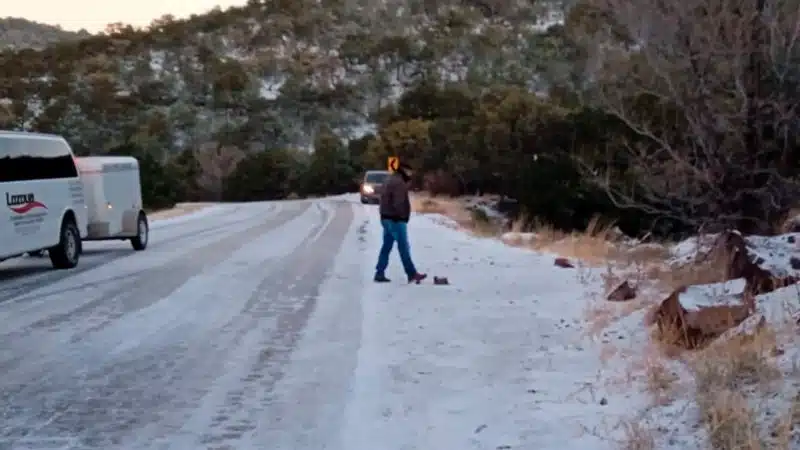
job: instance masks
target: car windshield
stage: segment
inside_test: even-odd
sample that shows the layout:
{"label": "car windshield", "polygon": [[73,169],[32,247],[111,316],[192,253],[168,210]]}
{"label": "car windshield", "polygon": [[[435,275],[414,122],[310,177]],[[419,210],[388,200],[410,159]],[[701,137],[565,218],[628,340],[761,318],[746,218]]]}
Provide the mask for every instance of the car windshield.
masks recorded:
{"label": "car windshield", "polygon": [[372,172],[366,174],[365,181],[369,183],[380,184],[384,183],[389,174],[386,172]]}

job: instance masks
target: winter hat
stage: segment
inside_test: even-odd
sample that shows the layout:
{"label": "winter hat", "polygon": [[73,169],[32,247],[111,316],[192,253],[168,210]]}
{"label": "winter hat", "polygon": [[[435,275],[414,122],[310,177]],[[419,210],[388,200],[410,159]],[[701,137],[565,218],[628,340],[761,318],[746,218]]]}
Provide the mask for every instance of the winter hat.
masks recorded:
{"label": "winter hat", "polygon": [[407,182],[410,178],[409,171],[413,170],[411,166],[407,163],[401,162],[398,167],[398,172]]}

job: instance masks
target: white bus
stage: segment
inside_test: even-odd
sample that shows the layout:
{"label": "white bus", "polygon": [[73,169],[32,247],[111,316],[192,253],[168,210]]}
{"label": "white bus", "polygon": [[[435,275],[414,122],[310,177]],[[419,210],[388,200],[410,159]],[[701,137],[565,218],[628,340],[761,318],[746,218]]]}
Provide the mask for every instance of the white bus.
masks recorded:
{"label": "white bus", "polygon": [[3,194],[5,205],[0,213],[0,261],[28,253],[35,253],[47,250],[53,266],[58,269],[74,268],[78,263],[82,248],[81,239],[87,236],[88,214],[83,185],[70,146],[61,136],[31,133],[0,131],[0,190]]}

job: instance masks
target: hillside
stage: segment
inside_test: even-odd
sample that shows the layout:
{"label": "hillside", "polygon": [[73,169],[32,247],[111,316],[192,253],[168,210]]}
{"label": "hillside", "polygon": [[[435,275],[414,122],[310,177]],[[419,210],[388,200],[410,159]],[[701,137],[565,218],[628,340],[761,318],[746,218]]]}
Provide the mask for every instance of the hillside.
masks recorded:
{"label": "hillside", "polygon": [[[64,134],[79,154],[112,152],[138,155],[152,173],[146,183],[150,202],[214,199],[246,200],[341,192],[355,189],[358,171],[383,166],[389,154],[418,166],[416,187],[444,193],[492,192],[518,199],[521,211],[561,228],[585,228],[594,215],[612,218],[628,233],[677,234],[703,227],[735,227],[748,232],[769,232],[800,196],[796,120],[784,120],[797,104],[800,52],[792,43],[791,19],[800,14],[788,4],[763,12],[770,42],[754,48],[732,44],[732,37],[750,30],[737,16],[699,5],[670,4],[666,11],[654,0],[625,4],[618,0],[568,2],[424,0],[314,0],[249,1],[248,6],[214,11],[184,20],[161,19],[144,31],[121,25],[109,34],[55,44],[42,50],[18,49],[0,52],[0,127]],[[698,23],[675,32],[675,23]]]}
{"label": "hillside", "polygon": [[5,48],[21,49],[24,48],[42,48],[54,43],[78,39],[87,37],[90,35],[87,31],[75,32],[65,31],[59,27],[30,21],[22,18],[7,17],[5,18],[0,18],[0,49]]}
{"label": "hillside", "polygon": [[[542,90],[550,80],[563,78],[549,64],[558,57],[558,30],[551,36],[541,26],[559,15],[557,8],[521,0],[490,8],[451,0],[432,6],[418,2],[390,1],[377,6],[365,0],[347,2],[306,0],[287,2],[252,2],[247,6],[195,16],[185,20],[160,20],[144,31],[122,26],[110,35],[94,36],[79,42],[65,42],[40,51],[8,51],[0,55],[0,85],[12,88],[0,96],[6,106],[0,113],[1,127],[59,133],[67,137],[79,154],[118,151],[123,147],[156,155],[157,160],[214,145],[245,152],[281,148],[309,149],[322,131],[346,138],[358,137],[396,120],[391,108],[410,87],[443,83],[462,84],[469,96],[493,86]],[[352,175],[366,165],[383,165],[383,156],[375,156],[352,164],[353,169],[330,183],[352,190]]]}
{"label": "hillside", "polygon": [[[196,16],[188,20],[156,22],[150,30],[119,29],[115,37],[96,37],[82,43],[48,48],[46,59],[34,54],[6,53],[4,61],[15,60],[12,83],[32,74],[48,74],[48,81],[34,81],[38,88],[29,90],[57,98],[67,77],[85,78],[80,88],[99,94],[131,93],[144,109],[173,115],[178,109],[212,109],[224,117],[213,114],[190,114],[203,121],[196,130],[212,134],[225,126],[240,126],[242,108],[267,115],[262,120],[276,121],[273,144],[308,145],[315,129],[324,124],[346,134],[359,131],[375,117],[380,108],[396,100],[405,87],[431,75],[485,86],[497,82],[534,83],[538,77],[537,48],[529,48],[531,38],[541,32],[531,25],[539,21],[539,11],[522,2],[512,10],[497,13],[490,19],[478,8],[440,5],[438,11],[393,12],[389,1],[383,9],[352,3],[299,1],[259,4]],[[50,114],[18,96],[18,126],[49,129]],[[481,22],[490,25],[481,31],[474,31]],[[99,148],[90,138],[85,148]],[[85,123],[95,122],[90,115],[81,119]],[[197,136],[202,141],[210,136]]]}

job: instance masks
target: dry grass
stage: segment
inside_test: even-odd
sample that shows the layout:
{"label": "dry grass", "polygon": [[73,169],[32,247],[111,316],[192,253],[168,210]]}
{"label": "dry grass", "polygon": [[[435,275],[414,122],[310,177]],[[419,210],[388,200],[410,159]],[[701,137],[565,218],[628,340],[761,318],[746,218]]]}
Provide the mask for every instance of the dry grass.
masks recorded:
{"label": "dry grass", "polygon": [[[645,281],[654,280],[668,277],[671,271],[664,262],[671,256],[668,245],[657,243],[647,243],[634,245],[622,239],[613,223],[595,217],[590,222],[585,231],[566,233],[547,225],[540,224],[528,229],[532,236],[530,239],[519,239],[506,242],[512,245],[526,246],[538,251],[548,252],[573,260],[577,260],[591,267],[606,267],[608,272],[604,276],[607,291],[626,279],[638,284]],[[521,225],[524,221],[518,221],[513,225],[512,230],[523,233],[526,229]]]}
{"label": "dry grass", "polygon": [[766,431],[762,422],[763,412],[752,405],[745,393],[750,389],[764,390],[773,382],[781,378],[781,373],[770,359],[775,347],[775,333],[765,327],[751,335],[738,335],[721,342],[716,342],[707,349],[694,356],[688,365],[696,382],[695,401],[700,411],[702,424],[707,428],[709,447],[715,450],[760,450],[770,448],[787,448],[775,445],[792,429],[781,431],[781,426]]}
{"label": "dry grass", "polygon": [[[539,224],[531,228],[522,225],[528,221],[521,219],[512,224],[511,231],[518,232],[532,232],[536,237],[529,243],[533,249],[554,253],[565,257],[583,260],[590,262],[599,262],[620,254],[618,246],[611,242],[612,232],[614,228],[613,223],[605,223],[599,217],[592,220],[585,232],[565,233],[543,224]],[[426,214],[441,214],[452,219],[464,228],[474,233],[485,236],[499,236],[501,230],[481,213],[467,209],[463,203],[456,198],[442,197],[432,197],[424,193],[419,192],[413,194],[411,198],[412,208],[415,212]]]}
{"label": "dry grass", "polygon": [[440,214],[448,217],[459,223],[467,224],[470,220],[470,216],[469,212],[458,199],[446,197],[432,197],[424,193],[413,193],[410,198],[412,210],[421,214]]}
{"label": "dry grass", "polygon": [[761,385],[775,380],[780,377],[780,372],[771,360],[776,341],[775,332],[766,327],[752,335],[737,335],[723,341],[716,341],[705,350],[698,353],[689,364],[695,379],[698,391],[709,392],[716,390],[736,390],[748,385]]}
{"label": "dry grass", "polygon": [[[782,374],[771,358],[775,348],[776,334],[767,327],[763,327],[758,332],[748,335],[736,335],[723,341],[716,342],[706,350],[688,355],[684,352],[676,363],[684,363],[695,380],[695,389],[688,390],[658,351],[652,348],[657,343],[652,343],[637,365],[636,372],[644,374],[645,386],[652,399],[656,414],[659,406],[670,404],[682,395],[693,392],[693,402],[698,407],[700,423],[706,430],[706,448],[713,450],[759,450],[774,449],[787,450],[792,448],[792,429],[800,423],[800,393],[789,411],[783,414],[768,410],[768,402],[757,400],[771,397],[770,393],[775,393],[773,382],[780,381]],[[619,442],[618,449],[656,449],[655,430],[641,425],[641,420],[624,423],[624,438]]]}
{"label": "dry grass", "polygon": [[[636,379],[642,379],[655,407],[664,406],[693,391],[693,401],[699,409],[701,424],[707,432],[709,449],[717,450],[790,449],[792,428],[800,423],[800,395],[788,414],[771,414],[779,419],[770,424],[764,422],[765,406],[755,406],[748,393],[767,388],[783,376],[771,359],[777,341],[774,333],[765,328],[752,335],[742,335],[716,342],[705,350],[689,355],[655,338],[651,339],[649,351],[643,352],[644,357],[624,356],[611,342],[603,347],[600,357],[608,363],[622,359],[636,359],[635,377],[631,376],[625,381],[627,386]],[[632,246],[619,239],[612,224],[594,218],[585,232],[565,233],[544,224],[525,229],[521,220],[512,226],[512,232],[531,232],[532,239],[518,239],[514,244],[580,261],[590,266],[604,266],[609,269],[603,276],[607,292],[624,279],[655,284],[664,290],[672,290],[680,286],[719,282],[726,279],[727,265],[713,261],[690,262],[680,267],[670,267],[665,262],[670,256],[667,245],[649,244]],[[623,304],[610,304],[599,297],[586,311],[587,334],[597,337],[611,324],[636,311],[653,305],[657,299],[640,298]],[[450,217],[466,229],[476,234],[492,234],[498,231],[490,227],[481,229],[482,223],[457,200],[419,196],[414,199],[414,210],[423,213],[437,213]],[[618,447],[627,450],[652,450],[657,448],[655,430],[632,420],[624,425],[624,436]],[[694,380],[695,390],[688,390],[664,358],[678,358],[685,363]]]}
{"label": "dry grass", "polygon": [[729,266],[726,261],[722,260],[715,261],[711,260],[705,260],[701,261],[691,262],[679,266],[662,264],[649,266],[646,276],[652,280],[657,280],[664,289],[674,290],[681,286],[716,283],[721,282],[728,279],[728,272]]}
{"label": "dry grass", "polygon": [[631,421],[623,424],[623,439],[620,443],[620,450],[656,450],[656,443],[653,430],[638,422]]}
{"label": "dry grass", "polygon": [[666,244],[654,243],[644,243],[628,248],[623,255],[623,259],[630,264],[645,263],[656,261],[663,261],[671,256],[668,246]]}
{"label": "dry grass", "polygon": [[411,195],[411,202],[412,210],[421,214],[439,214],[448,217],[454,221],[463,229],[475,235],[488,237],[498,235],[500,231],[499,227],[495,224],[487,217],[479,212],[475,211],[470,211],[458,198],[444,197],[432,197],[425,193],[416,192]]}
{"label": "dry grass", "polygon": [[669,369],[660,355],[656,354],[647,356],[647,362],[645,370],[645,376],[647,392],[649,393],[655,405],[665,405],[671,403],[676,393],[675,385],[678,380],[678,375]]}
{"label": "dry grass", "polygon": [[603,298],[599,298],[595,301],[588,303],[583,313],[584,321],[584,335],[588,337],[596,338],[612,325],[636,312],[651,306],[649,300],[645,299],[634,299],[629,301],[617,303],[607,301]]}
{"label": "dry grass", "polygon": [[[663,268],[663,263],[669,256],[668,246],[655,243],[643,244],[632,246],[620,241],[615,224],[596,217],[591,220],[585,231],[568,233],[556,229],[549,225],[540,223],[529,226],[530,221],[523,217],[513,223],[509,231],[527,235],[530,239],[520,237],[516,239],[504,240],[509,245],[524,246],[540,251],[552,253],[573,260],[578,260],[590,266],[602,266],[610,263],[628,269],[633,267],[646,278],[647,274],[670,273]],[[411,197],[412,209],[416,212],[424,214],[440,214],[452,219],[462,228],[476,235],[488,237],[497,237],[503,231],[487,217],[478,211],[470,211],[458,198],[440,197],[433,197],[423,192],[416,192]]]}
{"label": "dry grass", "polygon": [[[531,240],[529,245],[536,250],[554,253],[564,257],[577,259],[590,264],[604,263],[612,259],[618,259],[622,254],[618,245],[612,242],[614,223],[604,223],[599,217],[591,220],[585,232],[578,232],[566,233],[544,224],[539,224],[533,227],[532,231],[535,237]],[[511,229],[522,230],[522,221],[518,221]]]}
{"label": "dry grass", "polygon": [[775,448],[784,449],[792,448],[793,444],[797,445],[793,440],[794,429],[800,426],[800,392],[793,397],[790,406],[786,413],[775,420],[770,431],[770,435],[774,440]]}
{"label": "dry grass", "polygon": [[759,429],[758,416],[742,393],[725,389],[702,394],[698,400],[698,404],[702,415],[701,419],[707,429],[709,447],[715,450],[760,450],[769,448],[769,444],[763,440]]}
{"label": "dry grass", "polygon": [[[777,346],[784,344],[797,333],[793,327],[790,337],[782,334],[790,331],[772,327],[759,321],[759,326],[737,328],[735,333],[728,333],[715,341],[704,350],[690,353],[683,351],[666,355],[672,362],[663,356],[667,348],[654,338],[635,356],[626,356],[633,373],[631,380],[643,380],[645,389],[651,397],[653,407],[648,414],[660,415],[661,407],[682,399],[691,400],[699,412],[699,424],[705,431],[705,446],[698,444],[692,448],[706,448],[712,450],[761,450],[772,449],[787,450],[797,445],[795,431],[800,423],[800,393],[789,409],[779,401],[785,389],[783,375],[774,358]],[[640,426],[641,421],[629,421],[624,427],[624,438],[617,444],[620,449],[655,448],[654,430]],[[682,382],[679,373],[690,375]],[[693,389],[685,381],[694,380]]]}
{"label": "dry grass", "polygon": [[[629,280],[652,283],[665,290],[673,290],[681,286],[719,282],[726,279],[726,264],[709,261],[698,261],[675,267],[665,263],[670,256],[669,245],[658,243],[648,243],[633,245],[620,240],[614,223],[595,216],[585,231],[567,233],[541,223],[530,226],[524,225],[531,222],[523,218],[513,223],[510,231],[517,235],[503,240],[510,245],[529,247],[534,250],[552,253],[576,261],[580,261],[590,267],[608,267],[611,275],[607,284]],[[465,230],[480,236],[500,236],[501,229],[488,218],[468,209],[458,198],[432,197],[424,193],[413,193],[411,200],[413,210],[420,213],[436,213],[450,218]]]}
{"label": "dry grass", "polygon": [[[683,334],[681,330],[676,327],[666,327],[662,329],[654,326],[649,329],[649,344],[652,345],[657,353],[671,359],[683,359],[686,355],[686,348],[678,343],[683,339]],[[657,308],[659,304],[654,304],[651,308]]]}
{"label": "dry grass", "polygon": [[670,292],[683,286],[721,282],[728,279],[728,261],[708,259],[704,252],[697,253],[696,259],[679,265],[674,263],[666,264],[667,260],[672,256],[667,245],[657,244],[640,244],[628,250],[627,267],[636,267],[638,279],[650,281],[661,290]]}
{"label": "dry grass", "polygon": [[[695,386],[690,390],[681,389],[682,382],[657,359],[647,359],[646,385],[656,408],[684,395],[699,411],[699,424],[705,431],[705,448],[712,450],[761,450],[772,449],[787,450],[797,446],[795,431],[800,422],[800,394],[790,407],[779,400],[785,396],[786,382],[784,375],[774,359],[778,346],[790,341],[796,334],[796,327],[787,330],[757,320],[758,325],[737,327],[715,340],[703,350],[694,352],[674,351],[674,347],[664,346],[663,339],[651,338],[651,344],[671,352],[683,364]],[[644,352],[650,356],[654,352]],[[784,336],[787,331],[791,336]]]}

